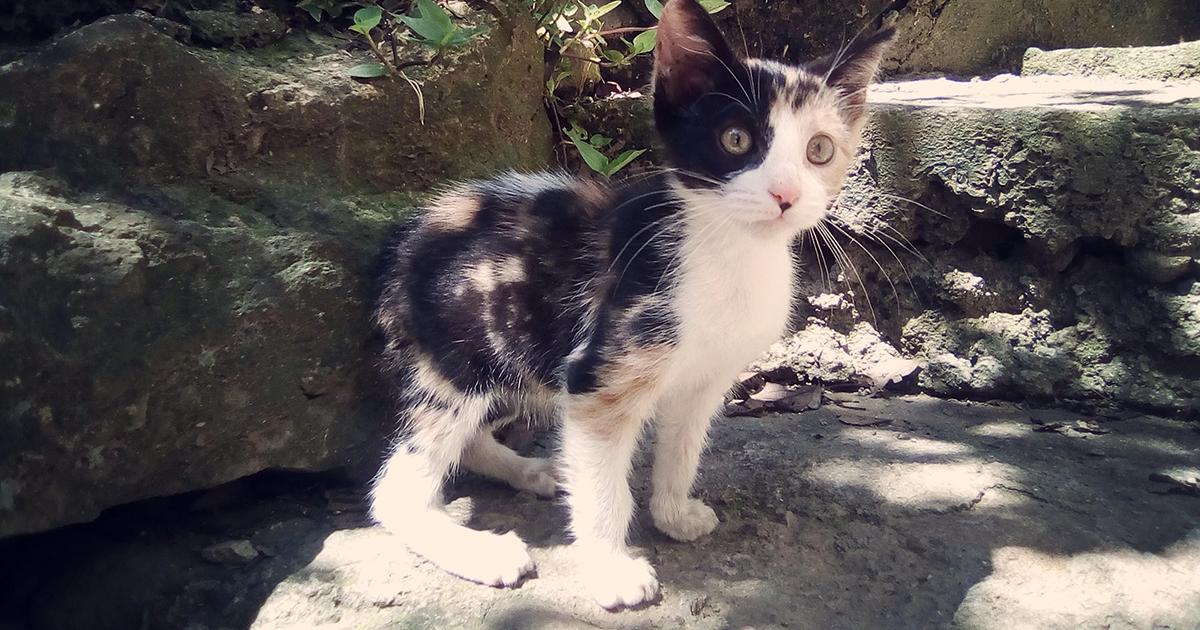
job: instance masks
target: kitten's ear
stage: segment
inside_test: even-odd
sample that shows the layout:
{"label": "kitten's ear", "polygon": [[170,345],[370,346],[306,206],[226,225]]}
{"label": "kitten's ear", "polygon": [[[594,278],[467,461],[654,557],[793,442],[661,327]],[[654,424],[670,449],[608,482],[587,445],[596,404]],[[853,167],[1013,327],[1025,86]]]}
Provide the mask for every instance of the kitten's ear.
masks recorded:
{"label": "kitten's ear", "polygon": [[668,0],[661,14],[656,37],[654,79],[655,99],[664,99],[672,105],[683,105],[691,102],[711,90],[715,79],[721,73],[732,72],[737,60],[708,12],[695,0]]}
{"label": "kitten's ear", "polygon": [[877,74],[883,56],[894,39],[896,32],[893,27],[889,26],[880,29],[868,35],[857,37],[851,45],[839,53],[824,56],[808,64],[809,71],[816,75],[826,77],[826,84],[838,89],[843,94],[842,109],[848,119],[856,122],[863,117],[867,88]]}

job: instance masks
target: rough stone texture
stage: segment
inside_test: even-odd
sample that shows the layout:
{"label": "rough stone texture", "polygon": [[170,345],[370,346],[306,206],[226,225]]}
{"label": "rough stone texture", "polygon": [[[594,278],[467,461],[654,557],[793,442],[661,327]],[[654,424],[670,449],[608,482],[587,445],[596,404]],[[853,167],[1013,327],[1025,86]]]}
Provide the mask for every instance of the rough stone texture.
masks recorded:
{"label": "rough stone texture", "polygon": [[1043,75],[1116,76],[1134,79],[1180,80],[1191,79],[1200,79],[1200,41],[1167,46],[1123,48],[1094,48],[1050,50],[1031,48],[1025,52],[1021,68],[1022,76]]}
{"label": "rough stone texture", "polygon": [[1200,39],[1200,4],[1190,0],[1148,0],[1137,2],[1116,0],[910,0],[899,13],[900,38],[890,57],[889,69],[905,73],[941,72],[959,75],[1018,70],[1025,50],[1030,47],[1057,48],[1092,46],[1146,46],[1178,43],[1182,40]]}
{"label": "rough stone texture", "polygon": [[944,73],[961,75],[1018,70],[1024,52],[1028,47],[1057,48],[1091,46],[1142,46],[1174,44],[1182,40],[1200,39],[1200,5],[1190,0],[1154,0],[1131,2],[1124,0],[860,0],[833,2],[818,0],[734,0],[734,7],[717,15],[724,30],[732,36],[735,49],[742,50],[745,33],[745,48],[753,55],[782,55],[802,60],[834,50],[889,10],[894,10],[900,37],[884,64],[886,71],[899,74]]}
{"label": "rough stone texture", "polygon": [[426,187],[446,177],[463,177],[491,172],[500,167],[541,165],[550,157],[550,136],[541,101],[541,49],[527,22],[517,21],[511,34],[496,26],[476,45],[456,54],[441,67],[411,72],[424,81],[425,123],[420,123],[417,97],[407,82],[397,79],[360,83],[346,77],[347,68],[367,59],[350,58],[337,48],[341,41],[306,31],[296,31],[278,44],[248,52],[190,48],[132,15],[109,17],[68,34],[0,68],[0,144],[24,149],[0,153],[0,171],[54,166],[78,181],[127,184],[133,177],[202,177],[209,174],[274,169],[298,180],[333,174],[345,181],[411,189]]}
{"label": "rough stone texture", "polygon": [[[892,362],[896,349],[924,364],[919,385],[939,395],[1070,400],[1092,405],[1129,405],[1200,417],[1200,169],[1200,85],[1122,79],[1002,76],[989,81],[957,82],[938,80],[886,84],[873,91],[877,114],[866,135],[867,147],[835,212],[838,227],[830,228],[852,265],[841,264],[833,255],[814,256],[812,236],[802,246],[808,270],[798,317],[808,327],[764,357],[761,367],[790,366],[814,381],[873,383],[871,356]],[[631,146],[653,146],[646,99],[610,99],[582,105],[588,130],[617,130]]]}
{"label": "rough stone texture", "polygon": [[510,36],[498,28],[440,68],[421,74],[428,111],[424,126],[419,123],[415,95],[403,80],[357,83],[344,73],[355,62],[325,36],[297,31],[277,44],[242,53],[189,47],[132,15],[104,19],[41,46],[0,68],[0,212],[0,471],[0,538],[90,519],[114,504],[211,486],[268,468],[319,470],[359,464],[371,469],[385,415],[374,401],[367,313],[368,284],[381,243],[392,222],[432,183],[510,168],[541,168],[549,155],[548,129],[541,100],[541,49],[524,24]]}
{"label": "rough stone texture", "polygon": [[272,43],[282,38],[286,31],[286,26],[282,19],[271,12],[263,11],[242,13],[214,10],[195,10],[185,12],[186,19],[192,28],[192,36],[198,41],[217,46],[231,46],[236,45],[251,47]]}
{"label": "rough stone texture", "polygon": [[[352,493],[307,480],[261,480],[111,515],[94,526],[0,545],[0,623],[29,629],[162,627],[345,628],[949,628],[994,629],[1155,628],[1193,630],[1200,615],[1200,497],[1170,493],[1170,486],[1150,479],[1166,473],[1200,478],[1200,436],[1190,424],[1147,417],[1113,421],[1048,410],[1027,410],[1007,405],[971,405],[914,397],[887,401],[859,398],[852,409],[833,407],[797,415],[719,421],[699,480],[698,495],[711,504],[723,522],[711,537],[688,545],[657,534],[643,511],[631,541],[657,565],[664,599],[640,611],[604,613],[583,596],[565,546],[563,506],[467,476],[449,490],[457,507],[470,509],[472,527],[517,530],[532,546],[539,574],[516,589],[494,590],[452,578],[409,554],[382,530],[364,526]],[[250,541],[263,555],[246,566],[221,566],[203,560],[202,549],[233,537]],[[863,414],[886,418],[891,424],[868,428],[847,426],[839,420]],[[644,506],[648,470],[644,462],[635,471],[635,495]]]}
{"label": "rough stone texture", "polygon": [[273,207],[254,207],[270,198],[267,190],[250,203],[224,195],[253,194],[253,189],[200,191],[168,187],[123,199],[73,193],[62,181],[29,173],[0,174],[0,357],[0,433],[0,537],[89,519],[110,505],[213,485],[270,467],[319,470],[352,464],[374,454],[385,415],[369,396],[371,371],[365,343],[367,282],[378,246],[397,207],[407,205],[401,196],[362,197],[315,207],[280,198]]}

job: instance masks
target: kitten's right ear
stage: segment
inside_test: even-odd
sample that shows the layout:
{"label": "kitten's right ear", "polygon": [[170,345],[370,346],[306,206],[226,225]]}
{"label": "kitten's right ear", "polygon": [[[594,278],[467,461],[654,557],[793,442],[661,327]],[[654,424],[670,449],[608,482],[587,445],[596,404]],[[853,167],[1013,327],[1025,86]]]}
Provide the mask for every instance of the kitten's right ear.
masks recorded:
{"label": "kitten's right ear", "polygon": [[664,99],[672,105],[684,105],[690,103],[711,90],[718,74],[731,72],[737,62],[725,39],[708,13],[696,0],[668,0],[661,14],[656,37],[654,79],[655,99]]}

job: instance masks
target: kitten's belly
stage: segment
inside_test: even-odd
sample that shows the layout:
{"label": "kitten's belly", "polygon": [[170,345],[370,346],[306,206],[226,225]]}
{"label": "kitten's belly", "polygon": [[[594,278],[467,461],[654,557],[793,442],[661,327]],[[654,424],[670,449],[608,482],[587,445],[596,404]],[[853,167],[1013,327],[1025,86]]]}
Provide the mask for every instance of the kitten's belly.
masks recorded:
{"label": "kitten's belly", "polygon": [[710,255],[692,257],[679,285],[678,305],[682,321],[679,350],[676,359],[675,378],[687,381],[717,378],[733,381],[736,375],[784,334],[790,316],[793,274],[790,247],[773,243],[768,247],[752,248],[725,248]]}

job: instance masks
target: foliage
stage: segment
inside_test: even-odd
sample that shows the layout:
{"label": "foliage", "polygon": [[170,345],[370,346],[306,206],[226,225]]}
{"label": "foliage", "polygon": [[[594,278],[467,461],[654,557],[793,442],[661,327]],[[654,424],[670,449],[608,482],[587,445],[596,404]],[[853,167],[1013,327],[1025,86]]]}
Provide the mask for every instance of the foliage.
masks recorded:
{"label": "foliage", "polygon": [[[621,5],[623,0],[614,0],[601,5],[589,4],[581,0],[535,0],[533,7],[539,35],[547,49],[557,57],[557,62],[546,83],[548,106],[557,114],[559,96],[569,87],[574,87],[577,97],[590,85],[603,79],[603,69],[626,69],[636,57],[653,52],[656,42],[656,26],[604,29],[602,19]],[[646,149],[630,149],[610,158],[600,151],[608,142],[597,143],[597,139],[606,140],[603,136],[590,136],[573,122],[570,129],[564,129],[563,134],[590,169],[609,178],[643,153]],[[710,13],[716,13],[731,5],[726,0],[700,0],[701,5]],[[646,9],[657,19],[661,16],[663,5],[659,0],[642,0]]]}
{"label": "foliage", "polygon": [[606,177],[610,177],[622,169],[646,151],[646,149],[634,149],[626,150],[611,159],[602,153],[599,149],[611,144],[611,139],[596,133],[589,137],[578,127],[562,130],[575,147],[583,160],[592,170]]}

